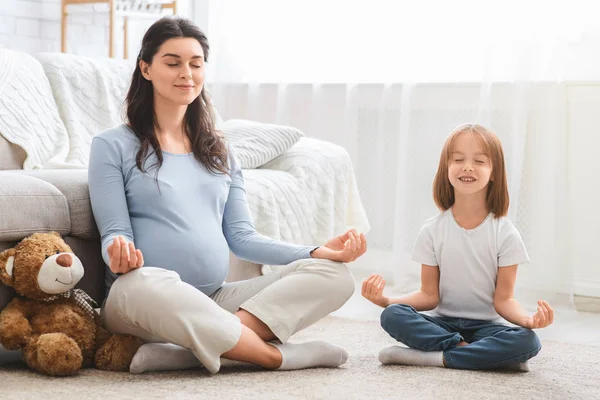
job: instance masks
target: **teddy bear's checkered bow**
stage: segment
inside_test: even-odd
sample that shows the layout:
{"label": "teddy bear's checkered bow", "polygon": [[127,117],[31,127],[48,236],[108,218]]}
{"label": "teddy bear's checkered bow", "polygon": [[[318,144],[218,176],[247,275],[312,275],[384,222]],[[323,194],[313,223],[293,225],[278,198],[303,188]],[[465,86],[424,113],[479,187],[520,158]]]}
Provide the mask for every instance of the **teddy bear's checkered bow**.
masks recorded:
{"label": "teddy bear's checkered bow", "polygon": [[90,317],[95,320],[97,316],[94,310],[93,306],[97,306],[97,303],[84,291],[80,289],[70,289],[69,291],[59,294],[50,297],[44,300],[48,302],[56,300],[60,298],[69,298],[73,297],[76,303],[82,308],[83,308]]}

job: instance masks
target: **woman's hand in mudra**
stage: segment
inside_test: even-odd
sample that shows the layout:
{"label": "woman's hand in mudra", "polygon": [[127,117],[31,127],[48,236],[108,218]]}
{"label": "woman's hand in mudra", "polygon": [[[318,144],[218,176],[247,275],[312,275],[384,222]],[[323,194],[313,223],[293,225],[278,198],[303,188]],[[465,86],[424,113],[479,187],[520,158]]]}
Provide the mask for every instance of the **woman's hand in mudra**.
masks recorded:
{"label": "woman's hand in mudra", "polygon": [[127,242],[123,237],[119,236],[113,239],[113,243],[107,247],[109,258],[111,271],[117,274],[124,274],[138,268],[142,267],[144,263],[142,252],[138,249],[137,250],[132,242]]}
{"label": "woman's hand in mudra", "polygon": [[312,252],[311,257],[347,263],[355,260],[367,251],[367,242],[364,234],[358,234],[354,228],[345,233],[330,240],[326,243]]}

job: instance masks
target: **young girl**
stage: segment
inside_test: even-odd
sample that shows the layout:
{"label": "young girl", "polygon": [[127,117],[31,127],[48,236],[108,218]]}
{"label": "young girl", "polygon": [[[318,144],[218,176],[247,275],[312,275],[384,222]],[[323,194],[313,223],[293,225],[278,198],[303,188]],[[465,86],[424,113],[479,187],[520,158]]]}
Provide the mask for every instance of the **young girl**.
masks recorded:
{"label": "young girl", "polygon": [[[526,362],[541,350],[540,341],[532,329],[546,327],[554,321],[553,309],[544,301],[539,301],[536,313],[529,317],[513,296],[518,264],[530,260],[518,231],[506,217],[509,201],[503,152],[499,138],[482,126],[469,124],[458,127],[448,138],[443,148],[433,190],[434,200],[441,212],[427,221],[419,232],[411,259],[422,264],[420,290],[397,298],[389,298],[383,295],[385,280],[379,275],[373,275],[363,282],[362,295],[375,304],[385,308],[381,316],[382,327],[395,339],[410,348],[391,346],[380,351],[379,359],[382,364],[395,364],[433,366],[467,369],[485,369],[508,368],[528,370]],[[519,327],[513,327],[497,323],[498,315]],[[419,312],[435,309],[431,316]]]}

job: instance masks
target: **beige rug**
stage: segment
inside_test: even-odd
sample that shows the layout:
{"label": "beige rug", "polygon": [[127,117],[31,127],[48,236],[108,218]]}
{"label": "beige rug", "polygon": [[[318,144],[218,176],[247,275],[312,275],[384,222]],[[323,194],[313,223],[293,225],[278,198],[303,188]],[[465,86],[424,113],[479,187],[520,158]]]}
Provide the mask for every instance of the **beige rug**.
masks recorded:
{"label": "beige rug", "polygon": [[0,368],[0,399],[104,399],[109,400],[125,398],[224,399],[421,399],[600,399],[600,347],[569,344],[557,342],[544,342],[542,352],[530,362],[530,373],[456,371],[447,369],[393,366],[381,366],[377,360],[377,353],[380,348],[395,343],[379,327],[376,322],[350,320],[330,317],[294,337],[294,342],[314,338],[322,338],[345,347],[351,353],[348,363],[337,369],[317,369],[283,372],[266,371],[244,364],[225,361],[220,373],[212,376],[201,370],[136,375],[85,370],[75,377],[65,378],[50,378],[35,374],[18,365]]}

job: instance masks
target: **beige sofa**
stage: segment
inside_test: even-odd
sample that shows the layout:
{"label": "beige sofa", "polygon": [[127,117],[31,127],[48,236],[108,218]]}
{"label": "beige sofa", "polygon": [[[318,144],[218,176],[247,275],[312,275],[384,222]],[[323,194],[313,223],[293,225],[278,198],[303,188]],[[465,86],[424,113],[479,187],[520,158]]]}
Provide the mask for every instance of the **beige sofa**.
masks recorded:
{"label": "beige sofa", "polygon": [[[110,59],[92,59],[57,53],[31,55],[0,48],[0,251],[13,246],[20,240],[36,231],[58,231],[83,262],[85,274],[79,286],[100,303],[103,299],[105,266],[100,254],[100,238],[92,214],[88,191],[86,166],[91,138],[97,133],[122,123],[122,105],[132,72],[132,62]],[[244,171],[246,189],[249,205],[257,231],[268,236],[294,243],[310,245],[319,244],[351,227],[365,233],[369,226],[359,195],[350,158],[346,150],[331,143],[303,136],[284,149],[270,152],[276,143],[282,143],[281,136],[274,138],[264,130],[257,130],[267,149],[256,149],[254,140],[244,148],[245,139],[257,138],[249,133],[228,136],[227,121],[222,125],[225,136],[240,157],[242,149],[248,159],[262,159],[260,163],[245,163],[238,157]],[[259,275],[271,267],[240,261],[233,256],[228,281],[240,280]],[[14,294],[0,283],[0,310]]]}
{"label": "beige sofa", "polygon": [[[100,304],[104,297],[104,280],[105,266],[100,254],[100,238],[92,214],[87,183],[87,169],[45,170],[22,170],[26,154],[20,147],[10,143],[0,134],[0,251],[14,246],[18,241],[35,232],[58,231],[82,261],[85,268],[85,274],[78,286],[83,289]],[[260,265],[238,260],[232,255],[232,264],[228,280],[238,280],[260,275]],[[11,289],[0,283],[0,309],[9,301],[13,294]]]}
{"label": "beige sofa", "polygon": [[[105,266],[100,254],[100,237],[92,214],[87,183],[87,170],[82,167],[77,168],[40,166],[39,160],[49,156],[42,151],[59,151],[58,138],[73,139],[70,129],[98,133],[122,122],[121,112],[123,100],[131,76],[132,62],[109,59],[91,59],[55,53],[40,54],[36,56],[0,48],[0,251],[14,246],[22,239],[35,232],[55,231],[61,234],[82,261],[86,272],[78,287],[83,289],[100,304],[104,297],[104,282]],[[238,260],[233,257],[229,280],[238,280],[260,275],[262,266]],[[0,310],[14,295],[12,290],[0,283]],[[83,153],[89,144],[81,141],[65,145],[74,148],[80,145]],[[35,144],[41,138],[49,142],[38,148]],[[30,148],[30,155],[23,149]]]}

